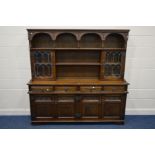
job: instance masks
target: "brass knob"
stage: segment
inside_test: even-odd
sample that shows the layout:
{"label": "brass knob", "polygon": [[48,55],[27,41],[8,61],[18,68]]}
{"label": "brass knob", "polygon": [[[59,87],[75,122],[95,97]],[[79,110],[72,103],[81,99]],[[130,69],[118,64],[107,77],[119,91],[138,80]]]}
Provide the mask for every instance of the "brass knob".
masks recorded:
{"label": "brass knob", "polygon": [[95,85],[94,87],[93,85],[91,90],[92,92],[95,88]]}

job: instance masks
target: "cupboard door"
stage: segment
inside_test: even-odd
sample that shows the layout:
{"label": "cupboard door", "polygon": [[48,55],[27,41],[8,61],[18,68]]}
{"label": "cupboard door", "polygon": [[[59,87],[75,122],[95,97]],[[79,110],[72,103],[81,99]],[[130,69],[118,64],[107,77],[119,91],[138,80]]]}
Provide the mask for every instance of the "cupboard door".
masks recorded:
{"label": "cupboard door", "polygon": [[105,57],[104,61],[101,71],[102,69],[102,76],[104,76],[104,79],[107,80],[116,80],[120,79],[124,76],[124,72],[123,72],[124,70],[123,65],[124,67],[125,52],[121,51],[105,51],[105,55],[104,53]]}
{"label": "cupboard door", "polygon": [[35,50],[31,50],[31,60],[32,76],[36,81],[36,79],[41,80],[48,80],[55,79],[55,75],[54,73],[55,69],[55,65],[54,61],[55,57],[55,53],[53,51],[47,50],[41,50],[37,51]]}
{"label": "cupboard door", "polygon": [[105,118],[108,117],[121,117],[122,115],[122,97],[118,95],[119,96],[115,95],[107,95],[103,97],[102,100],[104,106],[103,107],[103,115]]}
{"label": "cupboard door", "polygon": [[56,98],[56,103],[57,107],[58,117],[74,117],[75,111],[75,97],[71,95],[58,95]]}
{"label": "cupboard door", "polygon": [[83,96],[81,100],[81,104],[82,110],[81,108],[82,112],[82,117],[96,117],[98,118],[100,114],[100,108],[101,110],[100,106],[101,104],[100,100],[100,96],[95,96],[91,95],[93,96]]}
{"label": "cupboard door", "polygon": [[52,96],[48,95],[35,95],[31,96],[31,110],[32,116],[33,118],[40,117],[54,117],[55,115],[55,111],[56,113],[55,109],[54,98]]}

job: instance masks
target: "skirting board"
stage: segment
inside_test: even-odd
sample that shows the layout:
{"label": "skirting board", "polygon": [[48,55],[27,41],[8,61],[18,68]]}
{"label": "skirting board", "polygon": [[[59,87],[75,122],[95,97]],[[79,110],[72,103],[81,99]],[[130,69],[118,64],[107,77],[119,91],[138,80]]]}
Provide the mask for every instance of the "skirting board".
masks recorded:
{"label": "skirting board", "polygon": [[[30,110],[28,109],[0,109],[0,115],[30,115]],[[144,109],[127,109],[125,114],[128,115],[155,115],[155,109],[146,109],[142,108]]]}
{"label": "skirting board", "polygon": [[30,115],[30,110],[28,109],[0,109],[0,115]]}

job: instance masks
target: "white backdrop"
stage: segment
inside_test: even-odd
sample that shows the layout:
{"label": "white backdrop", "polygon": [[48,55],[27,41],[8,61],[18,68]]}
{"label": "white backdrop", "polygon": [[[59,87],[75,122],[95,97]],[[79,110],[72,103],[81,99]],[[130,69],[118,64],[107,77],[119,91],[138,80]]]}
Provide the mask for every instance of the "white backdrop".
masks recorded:
{"label": "white backdrop", "polygon": [[[27,34],[26,28],[31,28],[29,27],[0,27],[0,115],[22,115],[29,114],[29,98],[27,93],[28,89],[26,83],[30,80],[31,76],[30,69],[30,64]],[[107,27],[61,27],[63,28],[97,28],[110,29],[114,28],[116,29],[120,28],[131,29],[128,42],[126,62],[126,66],[125,79],[130,83],[129,88],[129,92],[127,100],[127,105],[126,114],[155,114],[155,27]],[[60,28],[60,27],[38,27],[40,28]],[[39,28],[37,27],[31,27],[32,28]]]}

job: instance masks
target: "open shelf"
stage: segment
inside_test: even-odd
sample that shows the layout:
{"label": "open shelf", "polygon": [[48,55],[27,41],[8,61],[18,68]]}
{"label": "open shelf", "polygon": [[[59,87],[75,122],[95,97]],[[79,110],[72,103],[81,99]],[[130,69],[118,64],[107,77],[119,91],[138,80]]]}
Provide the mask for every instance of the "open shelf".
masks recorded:
{"label": "open shelf", "polygon": [[104,51],[126,51],[126,48],[103,48]]}
{"label": "open shelf", "polygon": [[57,66],[57,79],[80,79],[78,78],[85,79],[99,79],[99,73],[100,67],[98,66],[81,66],[83,67],[79,66],[67,66],[63,65],[65,66]]}
{"label": "open shelf", "polygon": [[85,48],[101,48],[102,46],[102,42],[101,38],[98,34],[92,33],[87,33],[89,34],[84,34],[81,39],[80,42],[80,47]]}
{"label": "open shelf", "polygon": [[106,38],[104,47],[107,48],[125,48],[125,41],[122,35],[115,33],[111,33],[113,34],[108,35]]}
{"label": "open shelf", "polygon": [[83,62],[79,63],[81,62],[77,63],[71,62],[70,63],[66,62],[61,63],[61,62],[55,64],[58,65],[88,65],[92,66],[96,65],[94,66],[98,65],[97,66],[101,64],[99,63],[81,63]]}
{"label": "open shelf", "polygon": [[52,47],[54,48],[31,48],[31,50],[48,50],[63,51],[73,51],[74,49],[74,51],[78,50],[76,51],[80,50],[87,51],[87,50],[96,52],[97,50],[101,51],[102,50],[106,51],[104,50],[109,51],[124,51],[127,49],[125,48],[78,48],[80,47],[74,48],[56,48]]}
{"label": "open shelf", "polygon": [[60,48],[58,47],[63,48],[76,48],[77,46],[77,40],[75,36],[73,34],[69,33],[61,33],[63,34],[59,34],[56,39],[56,48]]}
{"label": "open shelf", "polygon": [[118,65],[122,63],[118,62],[106,62],[103,64],[108,65]]}
{"label": "open shelf", "polygon": [[55,48],[47,48],[43,47],[45,48],[31,48],[31,51],[35,51],[39,50],[40,51],[45,50],[43,51],[48,50],[53,50]]}
{"label": "open shelf", "polygon": [[[55,47],[51,48],[35,48],[31,47],[31,50],[49,50],[62,51],[74,51],[72,50],[77,51],[81,50],[85,51],[89,50],[90,51],[95,51],[99,50],[100,51],[105,49],[103,48],[78,48],[80,47],[74,48],[53,48]],[[117,49],[111,49],[107,48],[104,50],[115,50]],[[120,48],[118,49],[117,50],[124,50]]]}
{"label": "open shelf", "polygon": [[69,50],[67,51],[72,50],[83,50],[84,51],[85,50],[89,50],[90,52],[90,50],[94,51],[99,50],[103,50],[103,48],[88,48],[78,47],[76,48],[55,48],[55,50]]}
{"label": "open shelf", "polygon": [[36,80],[38,81],[32,81],[32,80],[27,84],[30,85],[30,84],[37,85],[45,85],[43,86],[50,85],[59,85],[57,86],[61,85],[59,86],[63,85],[61,86],[68,85],[110,85],[108,86],[113,85],[111,86],[117,85],[115,86],[120,85],[129,85],[129,83],[128,83],[124,80],[120,80],[112,81],[106,80],[102,81],[99,79],[95,79],[89,78],[91,79],[87,78],[89,79],[65,79],[63,80],[59,79],[52,81],[42,81]]}
{"label": "open shelf", "polygon": [[52,39],[51,39],[50,35],[49,35],[45,33],[39,33],[35,35],[32,39],[31,44],[31,48],[52,48],[54,44]]}
{"label": "open shelf", "polygon": [[76,51],[72,50],[74,51],[57,51],[56,54],[56,63],[59,64],[65,63],[64,64],[68,63],[72,64],[71,63],[75,64],[73,63],[78,64],[96,64],[100,63],[100,55],[101,55],[100,51],[84,51],[82,50]]}

